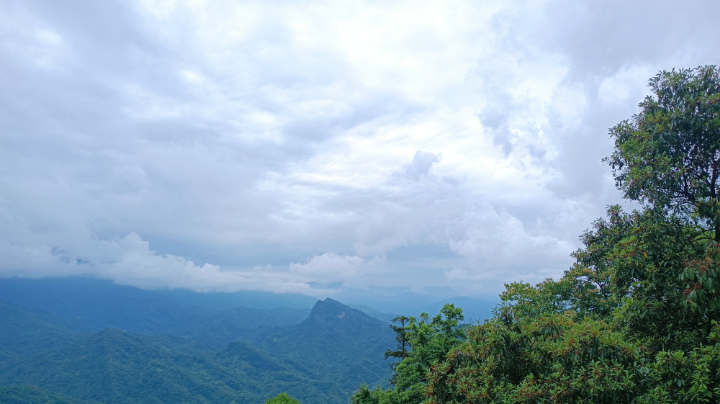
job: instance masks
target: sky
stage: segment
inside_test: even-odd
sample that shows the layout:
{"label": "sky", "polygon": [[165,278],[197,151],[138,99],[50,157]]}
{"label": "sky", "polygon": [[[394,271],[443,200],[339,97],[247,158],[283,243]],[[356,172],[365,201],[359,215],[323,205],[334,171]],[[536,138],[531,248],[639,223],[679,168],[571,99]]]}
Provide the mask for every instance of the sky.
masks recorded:
{"label": "sky", "polygon": [[608,129],[637,112],[637,105],[648,93],[647,80],[660,71],[718,63],[720,52],[720,1],[513,0],[503,1],[156,1],[2,0],[0,10],[0,277],[90,276],[148,289],[185,288],[201,292],[251,290],[301,293],[316,297],[419,295],[437,298],[459,295],[494,300],[509,281],[537,282],[560,275],[574,263],[569,253],[581,247],[578,236],[613,203],[629,205],[615,188],[610,169],[601,160],[613,151]]}

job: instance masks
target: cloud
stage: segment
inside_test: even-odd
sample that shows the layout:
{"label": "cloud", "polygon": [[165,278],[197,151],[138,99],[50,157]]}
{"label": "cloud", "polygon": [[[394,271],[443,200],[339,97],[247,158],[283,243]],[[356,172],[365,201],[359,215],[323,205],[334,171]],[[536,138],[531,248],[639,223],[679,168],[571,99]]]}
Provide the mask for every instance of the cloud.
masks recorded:
{"label": "cloud", "polygon": [[434,164],[441,161],[441,155],[437,155],[430,152],[426,152],[418,150],[415,154],[411,163],[407,165],[400,171],[395,173],[398,178],[407,178],[418,181],[423,176],[429,175],[431,169]]}
{"label": "cloud", "polygon": [[218,266],[207,264],[200,266],[185,258],[167,254],[160,255],[149,249],[149,243],[143,240],[135,233],[131,233],[122,238],[101,244],[102,255],[101,260],[106,262],[98,267],[97,275],[111,279],[120,284],[132,285],[143,288],[185,288],[199,291],[212,290],[223,284],[230,290],[242,288],[242,280],[234,274],[220,271]]}
{"label": "cloud", "polygon": [[646,92],[645,81],[658,70],[718,62],[716,3],[694,0],[681,8],[671,1],[625,3],[613,1],[520,0],[508,2],[327,2],[281,3],[248,1],[194,2],[190,1],[82,2],[6,1],[0,7],[0,150],[0,276],[48,276],[86,273],[144,287],[191,287],[200,290],[252,289],[320,293],[310,285],[336,283],[326,293],[394,286],[416,290],[434,286],[451,287],[463,294],[496,296],[505,281],[557,276],[572,263],[568,254],[579,246],[577,236],[620,197],[601,159],[613,150],[606,129],[631,115]]}
{"label": "cloud", "polygon": [[[325,255],[311,259],[307,265],[291,264],[289,271],[273,271],[272,267],[261,267],[239,271],[224,271],[218,266],[206,263],[199,265],[183,257],[167,254],[160,254],[150,249],[149,243],[133,232],[121,238],[95,241],[83,249],[84,254],[79,256],[70,251],[44,246],[0,245],[0,251],[5,259],[0,265],[0,272],[5,276],[16,276],[33,278],[63,275],[87,276],[112,280],[117,283],[147,289],[183,288],[199,292],[215,291],[230,292],[241,290],[259,290],[283,293],[288,292],[324,296],[338,292],[328,288],[311,288],[308,279],[329,275],[334,270],[328,267],[336,257]],[[362,259],[355,257],[337,257],[338,261],[347,265],[363,264]],[[340,271],[344,270],[342,266],[333,268]]]}
{"label": "cloud", "polygon": [[308,281],[308,282],[317,281],[325,283],[331,283],[341,281],[347,281],[357,276],[365,265],[365,261],[361,258],[357,256],[342,256],[332,253],[327,253],[320,255],[316,255],[309,259],[306,264],[289,263],[289,270],[290,273]]}

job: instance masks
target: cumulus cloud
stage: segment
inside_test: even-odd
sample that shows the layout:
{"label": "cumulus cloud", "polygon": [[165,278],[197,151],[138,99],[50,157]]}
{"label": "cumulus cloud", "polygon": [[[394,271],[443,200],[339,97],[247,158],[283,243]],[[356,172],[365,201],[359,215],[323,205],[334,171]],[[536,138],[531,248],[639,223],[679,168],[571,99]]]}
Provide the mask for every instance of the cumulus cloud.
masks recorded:
{"label": "cumulus cloud", "polygon": [[415,154],[411,163],[407,165],[400,171],[396,173],[397,177],[402,178],[407,178],[418,181],[420,178],[429,174],[433,164],[437,163],[441,161],[441,155],[437,155],[432,153],[418,150]]}
{"label": "cumulus cloud", "polygon": [[41,276],[89,274],[143,287],[188,287],[200,290],[259,289],[317,294],[395,285],[418,291],[442,285],[463,294],[496,296],[505,281],[557,276],[571,264],[568,254],[578,246],[577,236],[610,204],[621,200],[601,159],[612,151],[606,129],[631,115],[646,91],[645,81],[658,70],[717,63],[719,26],[712,21],[720,6],[711,1],[693,0],[679,8],[674,1],[635,2],[546,0],[421,2],[402,1],[393,3],[309,1],[295,4],[251,1],[192,2],[151,0],[65,3],[11,0],[0,4],[0,254],[0,276]]}
{"label": "cumulus cloud", "polygon": [[325,253],[325,254],[313,256],[304,264],[289,263],[289,272],[307,281],[322,281],[328,283],[343,281],[347,282],[358,275],[365,265],[365,261],[361,258],[357,256],[342,256],[332,253]]}

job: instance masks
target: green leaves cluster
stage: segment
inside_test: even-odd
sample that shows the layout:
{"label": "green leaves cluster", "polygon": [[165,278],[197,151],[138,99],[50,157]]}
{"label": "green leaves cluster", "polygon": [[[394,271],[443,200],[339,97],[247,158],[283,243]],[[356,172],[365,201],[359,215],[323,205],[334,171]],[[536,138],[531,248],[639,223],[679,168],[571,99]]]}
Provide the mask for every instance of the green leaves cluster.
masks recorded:
{"label": "green leaves cluster", "polygon": [[630,119],[622,122],[609,131],[615,142],[615,152],[606,160],[612,167],[617,185],[628,198],[686,215],[692,216],[714,233],[714,241],[720,241],[720,206],[718,184],[720,176],[720,81],[718,69],[714,66],[660,72],[648,82],[653,94],[639,104],[641,111]]}
{"label": "green leaves cluster", "polygon": [[695,285],[699,277],[704,276],[703,284],[713,286],[719,279],[703,268],[719,264],[714,249],[707,249],[700,230],[675,217],[663,216],[652,210],[627,214],[615,205],[608,210],[608,220],[598,220],[582,238],[586,247],[575,253],[576,263],[559,281],[548,280],[535,286],[521,283],[509,284],[502,296],[503,302],[493,319],[468,331],[468,340],[461,349],[450,353],[444,363],[430,372],[426,403],[561,403],[676,402],[697,403],[720,400],[720,369],[717,319],[720,312],[707,303],[709,296],[717,297],[717,290]]}
{"label": "green leaves cluster", "polygon": [[542,402],[565,403],[607,403],[620,401],[637,389],[637,381],[629,372],[637,358],[633,345],[623,340],[618,332],[608,332],[605,322],[588,320],[578,322],[570,315],[551,314],[528,321],[514,321],[507,317],[496,319],[470,330],[467,344],[463,349],[451,352],[446,361],[431,372],[428,394],[430,403],[466,403],[483,402],[506,403],[537,403]]}

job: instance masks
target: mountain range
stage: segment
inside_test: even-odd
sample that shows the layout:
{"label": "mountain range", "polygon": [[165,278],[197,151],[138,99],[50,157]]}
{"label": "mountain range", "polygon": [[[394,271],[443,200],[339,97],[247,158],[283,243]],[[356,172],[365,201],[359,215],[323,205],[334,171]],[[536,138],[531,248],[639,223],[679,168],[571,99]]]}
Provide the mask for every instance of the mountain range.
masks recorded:
{"label": "mountain range", "polygon": [[136,295],[121,303],[110,304],[111,299],[102,300],[91,307],[79,307],[76,311],[69,310],[70,304],[54,313],[44,309],[19,305],[0,300],[0,403],[15,402],[32,403],[37,402],[160,403],[263,403],[270,397],[285,392],[305,403],[345,403],[352,392],[363,382],[379,385],[386,383],[390,370],[383,358],[383,352],[394,345],[393,336],[386,323],[332,299],[317,301],[311,310],[292,308],[259,308],[238,307],[222,310],[204,307],[175,305],[166,301],[134,300]]}
{"label": "mountain range", "polygon": [[[255,292],[228,294],[181,291],[148,291],[99,280],[80,278],[30,280],[13,278],[0,280],[0,403],[179,403],[261,403],[284,391],[304,403],[348,403],[350,394],[362,384],[387,387],[391,369],[383,354],[396,343],[387,323],[394,315],[359,305],[354,308],[329,298],[308,304],[308,297],[300,295],[276,295]],[[431,315],[439,312],[441,301],[427,306]]]}

